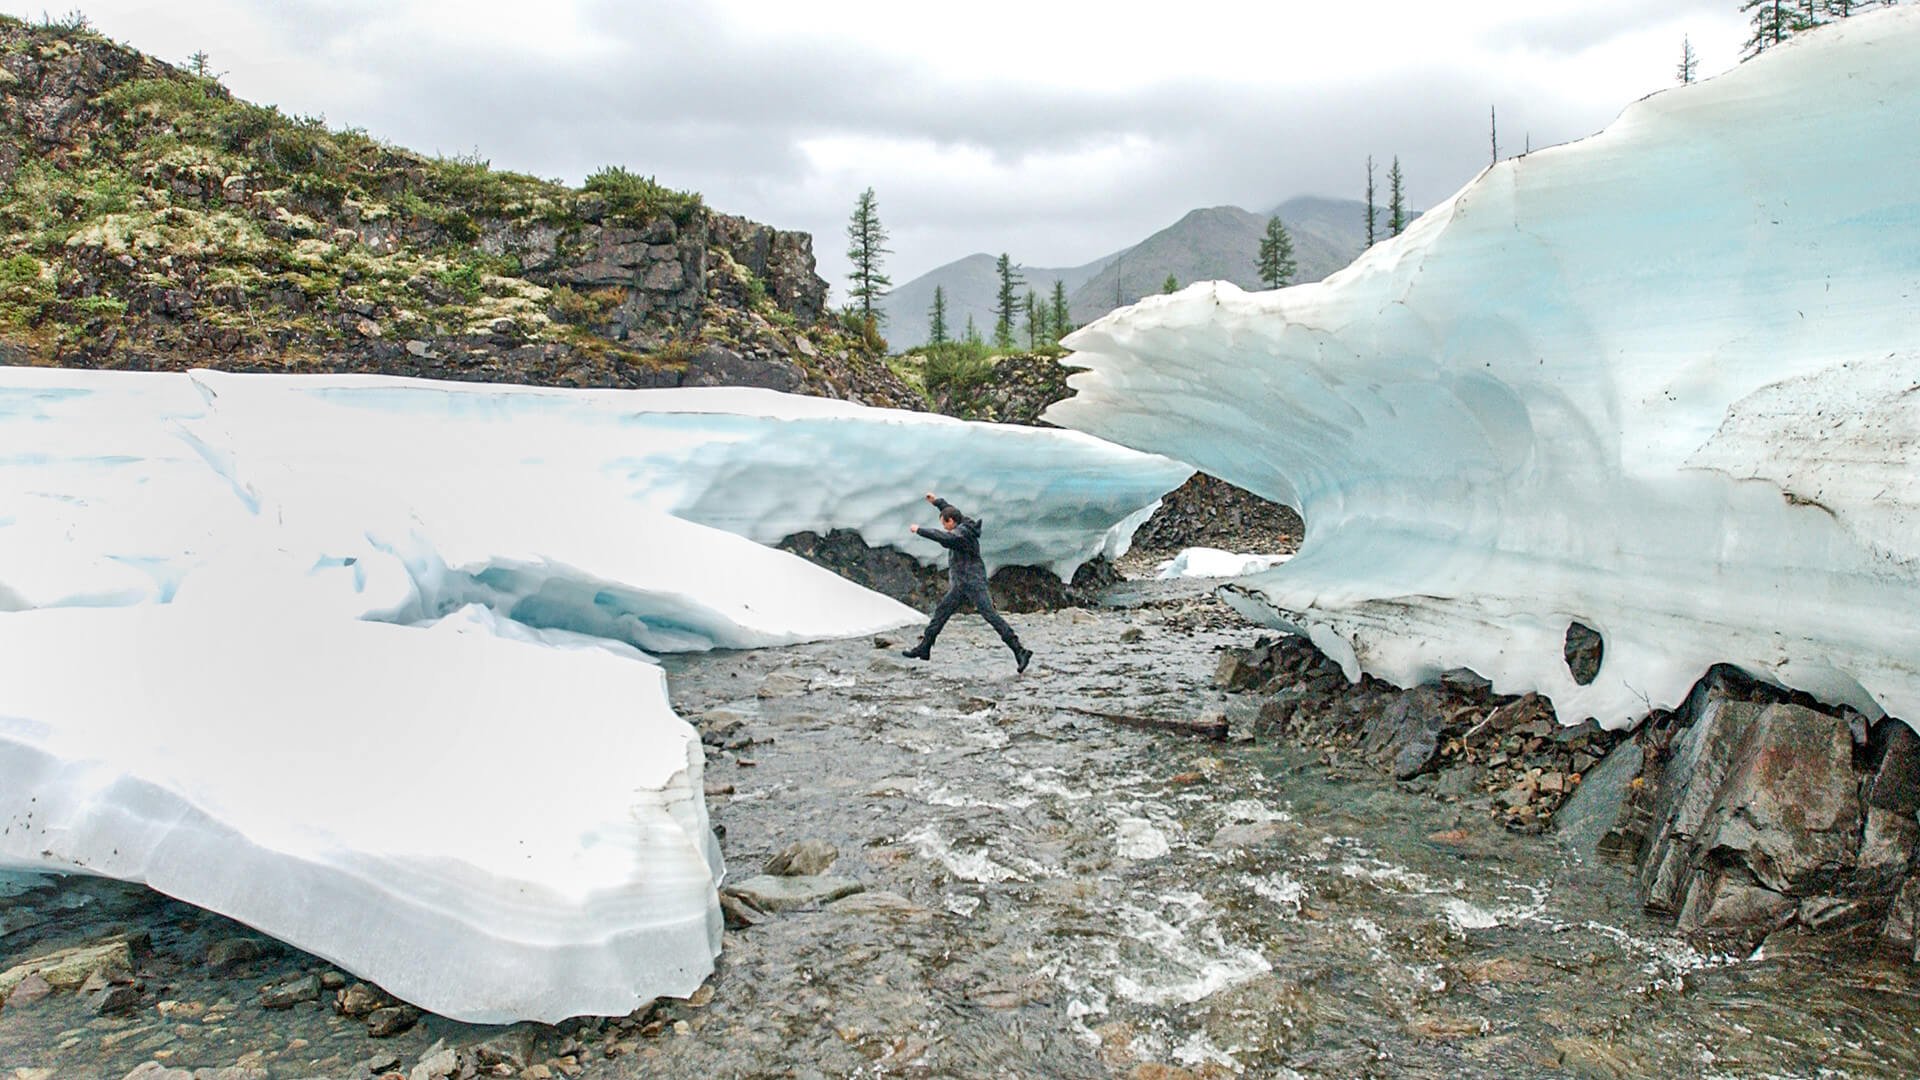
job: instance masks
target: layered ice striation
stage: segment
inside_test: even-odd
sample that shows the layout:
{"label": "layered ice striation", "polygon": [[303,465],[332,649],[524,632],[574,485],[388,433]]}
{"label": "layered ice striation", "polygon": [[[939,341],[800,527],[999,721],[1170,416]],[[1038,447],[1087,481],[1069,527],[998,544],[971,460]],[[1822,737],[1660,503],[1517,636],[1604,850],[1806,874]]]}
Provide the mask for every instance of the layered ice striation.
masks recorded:
{"label": "layered ice striation", "polygon": [[193,376],[213,399],[212,439],[244,448],[239,459],[272,468],[384,476],[391,487],[408,492],[525,474],[540,484],[594,485],[604,494],[769,545],[802,531],[856,530],[870,546],[892,545],[929,560],[941,554],[924,544],[903,544],[908,524],[929,522],[922,494],[930,489],[990,523],[981,544],[989,569],[1012,565],[1048,567],[1064,580],[1095,555],[1119,555],[1161,497],[1192,475],[1189,467],[1072,432],[982,423],[748,388],[623,391],[511,387],[354,375],[274,378],[199,372]]}
{"label": "layered ice striation", "polygon": [[106,373],[0,367],[0,870],[88,872],[136,881],[256,926],[446,1016],[482,1022],[626,1013],[655,996],[689,994],[710,973],[719,943],[719,853],[706,823],[699,738],[673,712],[655,652],[767,646],[872,632],[919,619],[913,610],[760,542],[800,530],[860,529],[876,540],[903,539],[928,487],[1004,522],[996,558],[1070,570],[1102,550],[1118,550],[1147,511],[1190,470],[1071,432],[1012,430],[763,393],[558,391],[378,378]]}
{"label": "layered ice striation", "polygon": [[542,648],[490,636],[438,633],[372,622],[263,618],[237,623],[208,609],[172,604],[119,610],[59,609],[0,615],[0,823],[0,868],[92,873],[143,883],[260,928],[447,1016],[479,1023],[630,1012],[658,994],[689,995],[711,971],[722,933],[715,886],[722,869],[702,794],[702,753],[696,733],[669,709],[660,668],[596,650]]}
{"label": "layered ice striation", "polygon": [[[1837,703],[1920,722],[1920,240],[1920,9],[1899,8],[1847,20],[1773,49],[1723,76],[1642,99],[1598,136],[1497,163],[1448,200],[1326,281],[1258,295],[1209,282],[1114,313],[1070,338],[1076,396],[1053,407],[1047,419],[1184,461],[1302,511],[1308,530],[1295,559],[1223,591],[1250,616],[1307,634],[1347,668],[1407,685],[1471,667],[1504,692],[1543,691],[1567,723],[1591,716],[1613,727],[1679,701],[1708,665],[1723,661]],[[1601,632],[1605,658],[1592,684],[1578,685],[1562,660],[1566,630],[1576,621]]]}

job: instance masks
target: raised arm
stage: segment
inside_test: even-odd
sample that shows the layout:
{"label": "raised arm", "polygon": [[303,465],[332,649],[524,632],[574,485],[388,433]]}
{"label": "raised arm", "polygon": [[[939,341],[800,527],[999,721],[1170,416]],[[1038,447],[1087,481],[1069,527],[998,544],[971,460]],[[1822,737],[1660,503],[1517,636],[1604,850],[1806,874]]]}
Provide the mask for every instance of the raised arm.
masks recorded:
{"label": "raised arm", "polygon": [[917,535],[934,541],[950,549],[956,548],[960,542],[958,537],[952,533],[940,529],[912,526],[911,530]]}

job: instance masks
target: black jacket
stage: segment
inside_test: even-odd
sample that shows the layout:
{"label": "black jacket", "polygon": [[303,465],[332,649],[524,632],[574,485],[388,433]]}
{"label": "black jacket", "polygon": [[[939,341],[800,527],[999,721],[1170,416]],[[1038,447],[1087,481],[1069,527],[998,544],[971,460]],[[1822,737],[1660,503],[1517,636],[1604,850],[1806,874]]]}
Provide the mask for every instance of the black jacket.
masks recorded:
{"label": "black jacket", "polygon": [[[963,517],[951,533],[941,529],[921,528],[917,535],[933,540],[950,550],[949,572],[950,588],[955,590],[986,589],[987,577],[979,546],[979,540],[982,524],[979,520]],[[940,511],[947,511],[951,506],[944,500],[939,500],[934,504]]]}

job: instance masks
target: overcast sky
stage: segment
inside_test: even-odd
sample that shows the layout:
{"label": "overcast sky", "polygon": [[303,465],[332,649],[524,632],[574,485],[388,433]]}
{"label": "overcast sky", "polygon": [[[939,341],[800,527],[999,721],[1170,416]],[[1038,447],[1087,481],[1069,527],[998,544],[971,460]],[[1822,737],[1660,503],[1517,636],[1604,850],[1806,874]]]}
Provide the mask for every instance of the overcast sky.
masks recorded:
{"label": "overcast sky", "polygon": [[[1221,2],[975,3],[684,2],[316,0],[92,0],[79,5],[100,32],[177,64],[201,48],[237,95],[430,153],[479,154],[496,166],[577,183],[594,168],[613,163],[704,194],[711,207],[814,234],[822,275],[842,291],[846,220],[860,190],[873,186],[894,253],[886,267],[896,284],[973,251],[1008,252],[1022,265],[1074,266],[1140,239],[1195,207],[1230,203],[1261,212],[1296,194],[1363,197],[1365,157],[1385,163],[1398,154],[1415,207],[1447,197],[1488,161],[1488,106],[1497,106],[1502,153],[1581,137],[1603,127],[1631,100],[1673,84],[1683,35],[1692,39],[1704,77],[1732,66],[1745,33],[1736,0],[1375,0],[1371,3]],[[0,0],[7,12],[37,19],[47,7]]]}

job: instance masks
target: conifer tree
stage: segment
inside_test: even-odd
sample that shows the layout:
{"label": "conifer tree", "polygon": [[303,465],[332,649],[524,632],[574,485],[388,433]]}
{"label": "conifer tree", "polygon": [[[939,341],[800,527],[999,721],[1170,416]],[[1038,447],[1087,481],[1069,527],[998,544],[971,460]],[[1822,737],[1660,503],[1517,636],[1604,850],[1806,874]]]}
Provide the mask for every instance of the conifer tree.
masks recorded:
{"label": "conifer tree", "polygon": [[1030,351],[1037,349],[1044,332],[1044,323],[1047,309],[1039,303],[1035,290],[1028,289],[1023,300],[1023,308]]}
{"label": "conifer tree", "polygon": [[1017,286],[1025,283],[1017,274],[1008,254],[1002,252],[996,263],[996,273],[999,279],[995,313],[997,318],[994,334],[994,343],[997,348],[1013,348],[1018,305]]}
{"label": "conifer tree", "polygon": [[1676,72],[1681,84],[1690,84],[1695,81],[1697,70],[1697,57],[1688,37],[1683,35],[1683,44],[1682,57]]}
{"label": "conifer tree", "polygon": [[1750,59],[1768,48],[1781,43],[1794,35],[1816,27],[1824,21],[1820,0],[1801,0],[1797,4],[1787,0],[1744,0],[1739,10],[1750,13],[1751,34],[1743,46],[1742,59]]}
{"label": "conifer tree", "polygon": [[1374,162],[1370,155],[1367,159],[1366,210],[1366,245],[1370,247],[1376,242],[1376,228],[1377,212],[1375,199]]}
{"label": "conifer tree", "polygon": [[1406,223],[1402,172],[1396,155],[1393,159],[1389,174],[1390,199],[1389,204],[1389,226],[1391,235],[1398,236],[1404,231]]}
{"label": "conifer tree", "polygon": [[1177,292],[1180,287],[1175,274],[1169,273],[1162,286],[1162,294],[1171,294]]}
{"label": "conifer tree", "polygon": [[883,246],[889,236],[878,218],[874,188],[869,187],[859,197],[848,228],[850,246],[847,253],[854,270],[847,276],[854,286],[849,293],[851,304],[869,324],[876,324],[885,314],[876,307],[892,283],[882,271],[883,256],[891,252]]}
{"label": "conifer tree", "polygon": [[1053,341],[1057,343],[1062,338],[1072,332],[1067,294],[1063,280],[1055,279],[1051,299],[1051,329]]}
{"label": "conifer tree", "polygon": [[1258,276],[1270,289],[1289,284],[1297,269],[1290,237],[1283,223],[1277,215],[1270,218],[1258,248],[1257,267]]}
{"label": "conifer tree", "polygon": [[985,344],[972,314],[969,313],[962,340],[968,347],[978,347]]}
{"label": "conifer tree", "polygon": [[1496,107],[1490,105],[1490,136],[1491,158],[1492,163],[1497,164],[1499,160],[1499,150],[1497,136],[1497,114]]}
{"label": "conifer tree", "polygon": [[948,334],[946,300],[943,286],[936,285],[930,316],[929,344],[936,346],[946,344],[949,339]]}

